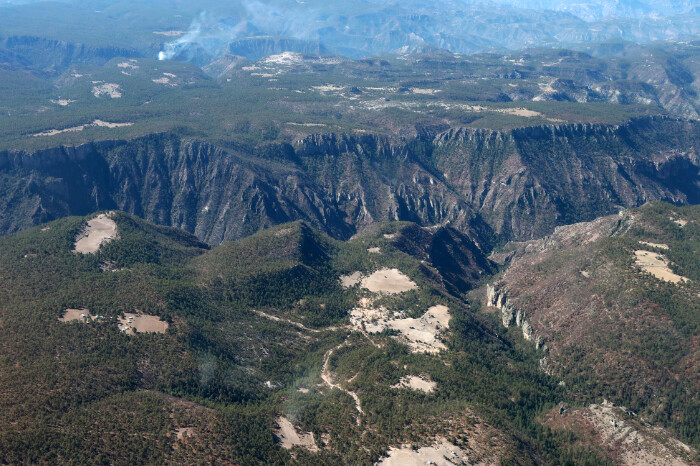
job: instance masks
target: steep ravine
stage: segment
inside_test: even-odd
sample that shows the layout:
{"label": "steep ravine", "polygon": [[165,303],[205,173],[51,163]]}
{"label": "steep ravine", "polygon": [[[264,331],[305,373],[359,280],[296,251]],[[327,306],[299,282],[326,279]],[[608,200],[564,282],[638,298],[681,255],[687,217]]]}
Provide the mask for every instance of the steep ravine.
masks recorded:
{"label": "steep ravine", "polygon": [[411,140],[395,140],[373,135],[314,135],[292,145],[281,144],[240,152],[225,150],[209,143],[162,133],[127,141],[101,141],[77,147],[62,147],[30,153],[18,151],[0,152],[0,233],[15,232],[54,218],[106,209],[121,209],[157,223],[185,228],[210,244],[240,238],[276,224],[302,219],[338,238],[347,238],[378,221],[404,220],[429,225],[449,223],[487,248],[497,234],[504,239],[531,239],[551,232],[558,225],[587,220],[657,198],[681,204],[700,202],[698,143],[700,136],[700,122],[652,118],[634,120],[623,126],[563,125],[519,129],[506,132],[471,129],[456,129]]}

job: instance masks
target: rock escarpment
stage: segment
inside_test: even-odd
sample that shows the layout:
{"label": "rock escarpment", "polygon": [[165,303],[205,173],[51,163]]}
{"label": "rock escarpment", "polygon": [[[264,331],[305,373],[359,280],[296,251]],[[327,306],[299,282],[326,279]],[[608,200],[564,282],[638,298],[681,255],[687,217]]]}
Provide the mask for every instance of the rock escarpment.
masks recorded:
{"label": "rock escarpment", "polygon": [[0,152],[0,233],[13,232],[66,215],[82,215],[101,209],[120,209],[161,224],[184,228],[210,244],[240,238],[273,225],[301,219],[337,238],[347,238],[381,221],[410,221],[425,226],[448,224],[471,238],[485,250],[498,238],[524,240],[550,234],[556,226],[586,220],[658,199],[686,205],[700,202],[700,161],[696,149],[700,140],[700,123],[660,118],[634,120],[623,126],[565,125],[518,129],[506,132],[459,128],[435,135],[424,133],[410,140],[368,135],[331,134],[310,136],[293,144],[277,144],[252,148],[225,149],[208,142],[162,133],[127,141],[107,141],[31,152],[13,151]]}

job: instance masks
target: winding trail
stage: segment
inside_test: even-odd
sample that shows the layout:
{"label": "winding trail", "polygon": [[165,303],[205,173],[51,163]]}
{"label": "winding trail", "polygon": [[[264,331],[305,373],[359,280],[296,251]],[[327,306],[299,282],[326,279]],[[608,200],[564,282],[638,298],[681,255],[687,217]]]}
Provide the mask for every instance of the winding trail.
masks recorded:
{"label": "winding trail", "polygon": [[[327,385],[332,389],[337,388],[351,396],[354,400],[356,409],[361,416],[365,414],[361,407],[360,399],[356,393],[346,389],[339,385],[333,382],[333,378],[329,366],[329,360],[335,350],[339,349],[347,344],[347,339],[346,341],[326,352],[324,356],[321,377],[326,385]],[[360,425],[361,420],[359,415],[356,419],[357,424]]]}

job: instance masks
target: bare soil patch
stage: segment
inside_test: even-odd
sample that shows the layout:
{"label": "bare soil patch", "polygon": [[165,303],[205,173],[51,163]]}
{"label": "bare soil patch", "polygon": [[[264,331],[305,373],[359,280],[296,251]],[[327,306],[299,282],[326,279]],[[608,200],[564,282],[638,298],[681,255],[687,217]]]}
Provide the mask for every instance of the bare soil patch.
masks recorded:
{"label": "bare soil patch", "polygon": [[422,391],[426,393],[432,393],[438,385],[433,381],[426,377],[410,376],[406,376],[401,379],[399,383],[391,387],[397,389],[410,389],[415,390]]}
{"label": "bare soil patch", "polygon": [[102,245],[117,238],[118,236],[116,223],[111,218],[111,213],[99,215],[88,222],[86,227],[80,232],[76,238],[76,243],[73,251],[77,253],[88,254],[96,253]]}
{"label": "bare soil patch", "polygon": [[636,264],[645,271],[651,274],[658,279],[676,284],[689,281],[686,277],[679,276],[671,271],[669,267],[670,262],[665,256],[652,252],[643,250],[635,251],[636,260]]}
{"label": "bare soil patch", "polygon": [[50,102],[60,106],[65,106],[63,107],[70,105],[70,104],[75,102],[75,100],[65,99],[51,99]]}
{"label": "bare soil patch", "polygon": [[355,272],[349,275],[345,275],[340,277],[341,285],[345,288],[350,288],[358,284],[362,281],[362,276],[361,272]]}
{"label": "bare soil patch", "polygon": [[460,448],[444,439],[434,445],[425,447],[415,450],[409,446],[405,446],[401,448],[390,448],[388,457],[381,460],[376,464],[383,466],[422,466],[429,464],[443,466],[465,464],[470,464],[469,455]]}
{"label": "bare soil patch", "polygon": [[350,312],[350,320],[353,326],[369,333],[380,333],[387,329],[398,331],[397,339],[408,344],[414,353],[436,353],[447,348],[438,338],[440,334],[448,329],[450,317],[449,310],[445,305],[432,306],[421,318],[412,318],[406,317],[401,313],[391,313],[383,308],[372,308],[371,301],[363,303],[368,306],[354,309]]}
{"label": "bare soil patch", "polygon": [[85,308],[69,308],[65,310],[63,316],[59,318],[59,321],[64,322],[78,321],[87,322],[92,321],[95,317],[91,314],[89,310]]}
{"label": "bare soil patch", "polygon": [[292,423],[285,417],[280,417],[276,420],[280,428],[274,433],[280,441],[283,448],[290,449],[296,446],[299,446],[313,452],[318,451],[318,447],[312,432],[304,433],[298,432]]}
{"label": "bare soil patch", "polygon": [[113,128],[133,126],[133,123],[111,123],[96,119],[93,123],[62,129],[61,130],[55,129],[50,130],[34,134],[33,133],[33,137],[53,136],[65,133],[74,132],[80,132],[88,128],[93,127],[100,127]]}
{"label": "bare soil patch", "polygon": [[381,254],[381,248],[377,247],[371,247],[373,248],[368,248],[367,252],[374,254]]}
{"label": "bare soil patch", "polygon": [[98,98],[105,95],[111,98],[121,98],[122,94],[120,85],[115,83],[102,83],[93,87],[92,92],[94,96]]}
{"label": "bare soil patch", "polygon": [[639,243],[647,246],[661,249],[668,250],[669,248],[669,246],[665,244],[653,243],[652,242],[640,241]]}
{"label": "bare soil patch", "polygon": [[417,288],[417,285],[407,276],[397,269],[391,269],[385,268],[375,272],[361,281],[361,286],[372,292],[379,293],[397,294]]}
{"label": "bare soil patch", "polygon": [[165,333],[169,325],[167,322],[163,321],[157,316],[138,313],[125,313],[124,317],[119,317],[118,322],[120,330],[128,335],[134,335],[137,333],[157,333],[161,334]]}

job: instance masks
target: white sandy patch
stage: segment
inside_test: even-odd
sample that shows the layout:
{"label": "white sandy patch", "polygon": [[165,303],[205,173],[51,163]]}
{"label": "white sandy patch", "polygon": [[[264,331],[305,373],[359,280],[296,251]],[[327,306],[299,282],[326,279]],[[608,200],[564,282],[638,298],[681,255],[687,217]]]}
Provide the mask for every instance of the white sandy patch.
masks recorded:
{"label": "white sandy patch", "polygon": [[251,76],[258,76],[264,78],[272,78],[277,75],[276,74],[270,73],[251,73]]}
{"label": "white sandy patch", "polygon": [[414,353],[436,353],[447,348],[438,338],[441,333],[449,328],[450,313],[448,307],[441,305],[432,306],[421,318],[410,318],[399,312],[391,313],[384,308],[373,308],[371,300],[365,300],[359,304],[363,306],[350,311],[350,321],[352,325],[361,330],[365,330],[369,333],[380,333],[386,329],[398,331],[400,335],[396,337],[399,341],[406,342]]}
{"label": "white sandy patch", "polygon": [[397,294],[417,288],[417,285],[407,276],[397,269],[389,269],[385,268],[375,272],[369,276],[364,278],[361,283],[362,287],[367,289],[372,292],[379,293]]}
{"label": "white sandy patch", "polygon": [[304,387],[299,387],[297,391],[301,393],[307,394],[311,392],[310,391],[309,389]]}
{"label": "white sandy patch", "polygon": [[106,214],[101,214],[94,218],[88,221],[87,225],[77,236],[75,246],[73,252],[85,254],[89,254],[97,252],[102,245],[117,238],[118,234],[117,229],[117,225],[111,217],[111,213]]}
{"label": "white sandy patch", "polygon": [[443,91],[436,89],[428,89],[412,88],[410,89],[414,94],[425,95],[433,95]]}
{"label": "white sandy patch", "polygon": [[667,250],[669,249],[669,246],[665,244],[653,243],[651,242],[639,241],[640,244],[645,245],[651,247]]}
{"label": "white sandy patch", "polygon": [[69,308],[65,310],[63,316],[59,318],[59,321],[64,322],[79,321],[86,322],[94,320],[95,317],[91,314],[89,310],[85,308]]}
{"label": "white sandy patch", "polygon": [[154,31],[153,34],[156,35],[160,35],[168,37],[178,37],[186,34],[188,32],[184,31],[175,30],[173,31]]}
{"label": "white sandy patch", "polygon": [[171,78],[176,78],[177,76],[177,75],[172,73],[164,72],[163,75]]}
{"label": "white sandy patch", "polygon": [[102,83],[104,84],[99,84],[93,87],[92,90],[93,95],[98,98],[104,95],[108,96],[111,98],[121,98],[122,94],[120,85],[115,83]]}
{"label": "white sandy patch", "polygon": [[440,466],[470,464],[469,457],[462,449],[443,439],[440,443],[427,447],[423,447],[415,451],[411,446],[405,446],[401,448],[390,448],[388,457],[383,459],[376,464],[380,466],[422,466],[429,464]]}
{"label": "white sandy patch", "polygon": [[389,239],[393,239],[397,237],[398,236],[395,232],[394,234],[383,234],[384,238]]}
{"label": "white sandy patch", "polygon": [[181,427],[183,428],[178,428],[175,433],[178,440],[182,440],[194,436],[194,428],[192,427]]}
{"label": "white sandy patch", "polygon": [[75,102],[75,100],[65,99],[53,99],[52,98],[51,103],[64,107],[70,105],[70,104]]}
{"label": "white sandy patch", "polygon": [[535,111],[524,108],[508,108],[504,109],[495,109],[496,112],[513,115],[531,118],[541,116],[543,115],[539,112]]}
{"label": "white sandy patch", "polygon": [[326,124],[314,123],[299,123],[287,122],[286,124],[291,126],[308,127],[327,127],[327,125]]}
{"label": "white sandy patch", "polygon": [[253,65],[251,66],[246,66],[241,68],[242,70],[247,71],[253,71],[260,70],[261,68],[257,66]]}
{"label": "white sandy patch", "polygon": [[120,68],[125,69],[135,69],[133,70],[139,69],[139,66],[135,63],[137,63],[136,60],[130,60],[127,62],[123,62],[116,65]]}
{"label": "white sandy patch", "polygon": [[688,221],[681,219],[675,219],[671,217],[670,220],[671,220],[682,228],[683,227],[684,227],[687,225]]}
{"label": "white sandy patch", "polygon": [[413,376],[407,376],[402,378],[398,384],[392,386],[392,388],[399,389],[410,389],[415,390],[422,391],[426,393],[433,393],[437,385],[436,382],[423,377]]}
{"label": "white sandy patch", "polygon": [[362,281],[362,276],[361,272],[355,272],[349,275],[345,275],[340,277],[341,285],[345,288],[350,288],[358,284]]}
{"label": "white sandy patch", "polygon": [[298,53],[292,52],[282,52],[284,53],[269,56],[262,61],[269,65],[282,65],[289,66],[302,63],[304,60],[302,55]]}
{"label": "white sandy patch", "polygon": [[50,130],[38,133],[31,135],[34,137],[38,137],[53,136],[66,133],[75,132],[80,132],[88,128],[95,127],[115,128],[132,126],[134,123],[111,123],[96,119],[90,124],[82,125],[74,127],[71,127],[59,130],[57,129]]}
{"label": "white sandy patch", "polygon": [[639,250],[635,252],[636,260],[636,264],[644,270],[661,280],[674,283],[686,282],[690,279],[675,274],[669,269],[670,261],[665,256],[649,251]]}
{"label": "white sandy patch", "polygon": [[312,86],[312,89],[317,91],[324,92],[338,92],[342,91],[346,88],[342,86],[338,86],[331,84],[326,84],[328,85]]}
{"label": "white sandy patch", "polygon": [[313,452],[318,451],[318,448],[312,432],[304,433],[299,433],[290,421],[285,417],[280,417],[276,420],[279,427],[275,434],[281,442],[281,446],[286,449],[290,449],[296,446],[299,446]]}
{"label": "white sandy patch", "polygon": [[380,254],[381,252],[381,248],[377,247],[371,247],[373,248],[368,248],[367,252],[375,254]]}
{"label": "white sandy patch", "polygon": [[148,315],[139,313],[125,313],[123,317],[119,317],[118,322],[120,330],[128,335],[133,335],[137,333],[165,333],[169,326],[167,322],[163,321],[157,316]]}

